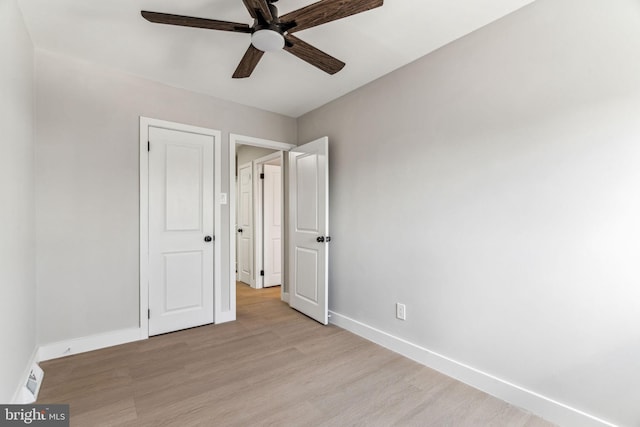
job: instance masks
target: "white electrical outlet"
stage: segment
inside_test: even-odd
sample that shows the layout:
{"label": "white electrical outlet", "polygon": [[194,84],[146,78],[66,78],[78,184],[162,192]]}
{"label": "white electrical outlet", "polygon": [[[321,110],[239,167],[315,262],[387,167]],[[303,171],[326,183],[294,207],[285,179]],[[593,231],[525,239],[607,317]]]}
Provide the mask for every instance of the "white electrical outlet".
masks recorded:
{"label": "white electrical outlet", "polygon": [[397,303],[396,306],[396,315],[397,319],[404,320],[406,320],[406,308],[405,304]]}

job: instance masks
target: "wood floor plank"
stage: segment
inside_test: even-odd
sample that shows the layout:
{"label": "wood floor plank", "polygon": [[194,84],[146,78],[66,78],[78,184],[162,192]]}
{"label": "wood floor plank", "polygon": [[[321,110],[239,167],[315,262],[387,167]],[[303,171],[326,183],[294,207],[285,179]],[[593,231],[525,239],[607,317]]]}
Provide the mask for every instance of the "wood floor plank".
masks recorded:
{"label": "wood floor plank", "polygon": [[90,411],[75,415],[72,419],[72,425],[90,425],[103,427],[121,425],[125,423],[134,422],[138,418],[136,410],[134,399],[127,397],[106,405],[102,405]]}
{"label": "wood floor plank", "polygon": [[280,287],[257,290],[237,283],[237,322],[200,327],[154,337],[146,340],[41,363],[46,374],[37,403],[70,403],[71,426],[367,426],[471,426],[548,427],[552,424],[466,385],[334,326],[322,326],[280,302]]}

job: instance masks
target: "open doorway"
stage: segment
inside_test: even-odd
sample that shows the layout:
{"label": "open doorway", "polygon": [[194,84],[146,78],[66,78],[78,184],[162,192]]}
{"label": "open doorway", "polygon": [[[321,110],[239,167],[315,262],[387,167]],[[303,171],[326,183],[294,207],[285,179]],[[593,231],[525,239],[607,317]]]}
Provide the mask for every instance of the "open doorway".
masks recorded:
{"label": "open doorway", "polygon": [[[280,292],[280,298],[292,307],[324,325],[328,324],[328,244],[331,240],[329,234],[328,137],[323,137],[299,146],[256,138],[230,134],[229,161],[230,184],[236,181],[236,149],[244,145],[288,152],[286,156],[281,155],[281,195],[280,216],[284,237],[281,241],[281,266],[282,270]],[[229,258],[230,273],[236,271],[237,240],[235,236],[241,221],[236,222],[236,214],[238,199],[242,197],[249,201],[254,198],[241,194],[244,188],[253,188],[253,173],[250,179],[242,180],[243,173],[248,174],[252,169],[245,166],[245,172],[241,172],[242,164],[238,169],[238,185],[230,185],[230,203],[229,228],[231,232]],[[236,316],[236,277],[232,273],[230,287],[231,316],[234,320]],[[252,224],[251,232],[255,233],[255,222],[247,218],[242,218],[246,224]],[[261,164],[266,165],[269,161],[268,156]]]}
{"label": "open doorway", "polygon": [[[236,273],[233,279],[257,289],[265,287],[280,285],[280,298],[288,303],[287,279],[284,274],[286,230],[285,213],[286,196],[284,187],[284,179],[286,172],[284,154],[296,145],[258,138],[231,134],[229,148],[230,182],[234,184],[230,196],[230,209],[231,231],[236,235],[230,239],[232,247],[231,271]],[[272,227],[265,227],[265,219],[267,224],[280,226],[279,240]],[[235,300],[235,283],[231,283],[232,301]],[[265,208],[265,184],[267,188],[267,205]],[[267,176],[275,171],[278,176]],[[265,174],[265,179],[261,179],[261,174]]]}
{"label": "open doorway", "polygon": [[236,247],[236,280],[257,289],[282,284],[283,240],[283,185],[282,181],[283,151],[243,144],[236,144],[235,176],[236,194],[236,225],[235,229]]}

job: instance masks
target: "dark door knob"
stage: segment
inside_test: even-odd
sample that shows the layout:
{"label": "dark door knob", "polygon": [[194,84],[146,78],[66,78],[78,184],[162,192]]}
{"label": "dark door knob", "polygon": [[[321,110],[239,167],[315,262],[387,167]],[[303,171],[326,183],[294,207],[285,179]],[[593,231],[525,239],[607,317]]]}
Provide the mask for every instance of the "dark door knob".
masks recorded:
{"label": "dark door knob", "polygon": [[326,236],[325,240],[327,243],[331,241],[331,237],[330,236]]}
{"label": "dark door knob", "polygon": [[204,239],[205,242],[210,242],[212,241],[212,237],[210,236],[205,236]]}
{"label": "dark door knob", "polygon": [[325,240],[324,236],[320,236],[318,237],[317,237],[316,241],[320,243],[325,242]]}
{"label": "dark door knob", "polygon": [[241,228],[237,230],[240,234],[241,233],[243,232],[243,228],[242,230]]}

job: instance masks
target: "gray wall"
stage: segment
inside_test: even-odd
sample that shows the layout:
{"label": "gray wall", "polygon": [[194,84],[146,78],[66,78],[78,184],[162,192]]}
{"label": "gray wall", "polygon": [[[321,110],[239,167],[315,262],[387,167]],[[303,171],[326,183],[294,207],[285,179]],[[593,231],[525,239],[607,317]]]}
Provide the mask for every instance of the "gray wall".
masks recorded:
{"label": "gray wall", "polygon": [[[522,387],[621,425],[640,425],[640,373],[640,194],[640,3],[635,0],[538,0],[533,4],[442,49],[298,119],[300,143],[327,134],[330,138],[331,228],[330,309]],[[407,321],[395,320],[394,303],[407,303]]]}
{"label": "gray wall", "polygon": [[10,403],[14,393],[26,378],[22,376],[28,368],[27,364],[36,349],[35,295],[36,291],[35,270],[34,191],[34,141],[33,128],[34,120],[33,47],[15,0],[0,0],[0,228],[0,340],[2,351],[0,362],[0,403]]}
{"label": "gray wall", "polygon": [[[216,129],[223,131],[222,162],[222,191],[228,193],[228,134],[235,133],[290,142],[297,136],[295,119],[170,87],[43,51],[37,51],[37,132],[36,163],[37,243],[38,312],[39,342],[43,344],[138,326],[139,321],[138,282],[138,210],[139,116],[143,116]],[[222,259],[223,299],[229,295],[228,246],[229,248],[228,205],[221,208],[223,229],[217,236],[222,239],[223,255]]]}
{"label": "gray wall", "polygon": [[236,151],[236,158],[237,166],[239,166],[250,161],[266,156],[277,151],[271,149],[246,145],[238,145]]}

